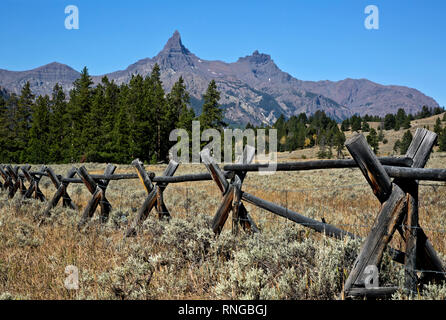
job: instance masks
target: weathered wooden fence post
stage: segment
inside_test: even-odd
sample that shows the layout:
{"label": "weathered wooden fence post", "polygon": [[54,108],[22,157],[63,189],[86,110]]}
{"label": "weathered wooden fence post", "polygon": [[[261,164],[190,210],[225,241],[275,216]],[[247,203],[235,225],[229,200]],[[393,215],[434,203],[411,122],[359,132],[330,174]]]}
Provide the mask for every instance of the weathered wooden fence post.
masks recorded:
{"label": "weathered wooden fence post", "polygon": [[[170,218],[170,213],[166,206],[164,202],[163,193],[166,188],[168,184],[167,182],[161,182],[156,184],[157,188],[157,198],[156,209],[158,212],[159,219],[165,217]],[[173,176],[177,169],[179,165],[180,164],[176,162],[172,160],[171,160],[162,175],[162,176],[166,177],[170,177]]]}
{"label": "weathered wooden fence post", "polygon": [[[100,179],[98,183],[99,188],[103,189],[102,190],[102,194],[101,199],[99,204],[101,208],[101,212],[100,219],[103,223],[107,221],[109,217],[110,212],[112,208],[111,204],[109,202],[106,197],[106,190],[110,181],[109,179]],[[117,167],[115,165],[109,164],[108,164],[105,170],[104,175],[109,176],[113,175],[113,174]]]}
{"label": "weathered wooden fence post", "polygon": [[[223,199],[212,221],[212,228],[215,234],[219,234],[221,231],[229,215],[229,211],[233,211],[233,219],[237,221],[233,223],[240,223],[245,230],[250,229],[255,232],[259,231],[253,220],[249,215],[244,205],[241,201],[242,197],[242,193],[241,189],[242,183],[246,175],[246,171],[240,171],[235,174],[230,183],[226,180],[225,174],[221,170],[210,154],[210,150],[206,148],[200,152],[202,160],[210,174],[222,193]],[[255,149],[251,147],[247,146],[244,150],[242,157],[238,159],[238,163],[251,163],[255,154]],[[238,233],[238,225],[235,230],[233,224],[233,231]]]}
{"label": "weathered wooden fence post", "polygon": [[[405,207],[401,207],[395,214],[396,220],[392,220],[392,224],[387,224],[387,238],[374,240],[381,243],[390,241],[391,236],[395,230],[393,221],[396,221],[396,227],[406,244],[406,250],[404,262],[405,266],[405,287],[412,294],[417,292],[417,281],[416,268],[436,271],[433,277],[439,279],[444,279],[444,270],[441,262],[432,246],[428,240],[418,222],[418,181],[398,178],[392,182],[392,193],[403,191],[406,197],[405,202]],[[383,173],[383,167],[379,168],[376,164],[372,164],[374,156],[362,135],[357,135],[346,142],[346,146],[360,167],[363,173],[383,207],[378,218],[378,223],[370,233],[368,238],[378,235],[375,229],[378,225],[385,206],[390,200],[390,196],[386,196],[379,190],[386,190],[389,181]],[[436,134],[424,129],[417,129],[413,140],[406,154],[407,157],[412,159],[412,168],[421,168],[425,166],[436,139]],[[354,288],[352,287],[362,283],[356,278],[361,267],[356,268],[356,264],[345,285],[346,293],[350,287],[350,293],[365,294],[378,294],[379,290],[375,292]],[[357,262],[362,258],[367,257],[367,238]],[[392,289],[381,289],[385,293]],[[380,260],[372,260],[369,264],[373,262],[380,262]]]}
{"label": "weathered wooden fence post", "polygon": [[12,184],[12,180],[10,176],[5,170],[4,166],[2,165],[0,165],[0,174],[4,180],[4,184],[3,184],[2,188],[6,190],[6,189],[11,187]]}
{"label": "weathered wooden fence post", "polygon": [[[17,166],[16,165],[13,169],[11,165],[7,165],[5,168],[11,178],[12,181],[9,190],[9,195],[8,193],[9,198],[13,198],[18,189],[23,187],[23,185],[20,180],[18,171],[19,167]],[[22,189],[21,192],[23,191]]]}
{"label": "weathered wooden fence post", "polygon": [[403,216],[407,211],[407,200],[405,192],[397,185],[393,184],[380,162],[370,148],[364,136],[358,134],[349,139],[345,144],[347,148],[357,163],[364,176],[371,186],[374,193],[382,204],[381,209],[369,234],[362,245],[360,252],[346,281],[344,288],[345,296],[364,296],[388,295],[394,292],[398,288],[392,287],[393,288],[378,287],[369,289],[365,287],[365,277],[367,276],[364,272],[367,266],[376,266],[379,270],[384,250],[391,239],[397,227]]}
{"label": "weathered wooden fence post", "polygon": [[[124,237],[135,236],[137,227],[147,218],[150,212],[154,207],[158,212],[159,218],[170,216],[169,212],[166,206],[165,206],[162,194],[168,184],[167,182],[153,184],[149,174],[145,170],[143,164],[139,159],[135,159],[131,164],[136,168],[138,176],[148,194],[143,204],[137,213],[134,219],[125,233]],[[167,177],[173,176],[179,165],[176,161],[170,160],[170,161],[162,176]]]}
{"label": "weathered wooden fence post", "polygon": [[[111,205],[108,201],[105,196],[105,192],[108,186],[109,182],[107,179],[101,180],[97,184],[94,180],[90,175],[84,165],[77,170],[77,173],[88,189],[92,195],[91,200],[87,203],[80,221],[78,225],[79,231],[82,227],[94,214],[99,204],[101,207],[100,221],[103,223],[107,221],[111,209]],[[105,170],[104,175],[112,175],[115,170],[116,170],[116,166],[112,164],[108,164]]]}
{"label": "weathered wooden fence post", "polygon": [[[246,208],[242,202],[242,193],[241,189],[242,185],[248,171],[236,171],[234,177],[232,180],[232,184],[234,185],[234,195],[233,216],[233,231],[236,235],[238,232],[238,226],[237,222],[242,226],[245,231],[250,230],[254,232],[258,232],[260,231],[255,223],[249,214]],[[243,153],[236,163],[241,164],[251,164],[255,156],[255,148],[251,146],[247,145],[244,150]],[[235,231],[234,229],[235,224]]]}
{"label": "weathered wooden fence post", "polygon": [[[417,272],[417,268],[426,270],[437,271],[437,273],[430,274],[422,273],[424,280],[445,279],[443,266],[432,245],[427,238],[419,224],[418,217],[418,181],[398,178],[395,178],[393,182],[401,187],[407,194],[408,200],[408,213],[403,227],[398,228],[399,233],[406,242],[405,271],[405,288],[412,294],[416,294],[418,281]],[[423,168],[427,162],[437,139],[437,135],[429,130],[418,128],[415,133],[414,137],[406,153],[406,157],[413,159],[412,168]]]}
{"label": "weathered wooden fence post", "polygon": [[[25,196],[27,192],[28,188],[26,188],[25,183],[25,179],[24,175],[20,175],[19,171],[20,167],[18,167],[17,170],[17,175],[19,183],[19,187],[22,198],[25,198]],[[26,170],[30,170],[31,166],[30,165],[26,165],[22,167]]]}
{"label": "weathered wooden fence post", "polygon": [[[75,203],[71,199],[67,191],[68,186],[69,182],[60,181],[60,178],[54,173],[53,169],[49,167],[45,167],[44,171],[46,171],[50,179],[53,183],[57,190],[53,197],[48,204],[47,208],[44,212],[44,216],[50,216],[50,211],[56,206],[62,196],[63,199],[63,207],[68,207],[74,210],[78,209]],[[76,173],[76,168],[72,167],[69,171],[66,176],[67,179],[73,178]]]}
{"label": "weathered wooden fence post", "polygon": [[[40,189],[39,187],[39,183],[41,179],[42,175],[36,175],[32,176],[29,172],[29,168],[25,167],[27,166],[22,166],[21,169],[25,177],[28,181],[30,184],[30,186],[25,194],[25,198],[31,198],[34,192],[34,199],[39,199],[42,203],[46,200],[44,195]],[[40,170],[43,171],[45,168],[45,166],[42,166]]]}
{"label": "weathered wooden fence post", "polygon": [[8,179],[5,172],[4,171],[3,166],[4,165],[0,164],[0,176],[4,179],[4,183],[0,182],[0,189],[2,190],[6,190],[7,186],[6,184]]}

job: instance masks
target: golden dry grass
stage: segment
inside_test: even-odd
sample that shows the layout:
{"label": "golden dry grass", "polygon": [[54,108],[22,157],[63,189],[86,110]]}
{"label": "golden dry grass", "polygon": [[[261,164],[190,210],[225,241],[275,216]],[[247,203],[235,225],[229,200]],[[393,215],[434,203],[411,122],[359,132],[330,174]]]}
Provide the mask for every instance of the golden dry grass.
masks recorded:
{"label": "golden dry grass", "polygon": [[[348,242],[325,239],[323,235],[308,230],[271,213],[248,204],[247,209],[263,233],[258,238],[243,234],[238,237],[230,236],[231,222],[229,218],[221,237],[216,239],[206,224],[216,211],[221,200],[221,193],[212,181],[169,184],[163,196],[172,216],[171,222],[159,221],[152,211],[138,237],[122,240],[127,225],[143,202],[146,194],[139,180],[112,181],[107,190],[107,196],[113,207],[109,222],[101,226],[96,215],[85,230],[78,232],[76,227],[82,211],[91,197],[88,191],[82,184],[70,184],[68,191],[73,200],[79,207],[79,211],[64,209],[60,204],[52,212],[52,217],[39,226],[45,205],[34,200],[7,199],[6,191],[0,193],[0,296],[4,298],[33,299],[238,299],[246,298],[313,299],[333,299],[337,297],[354,258],[349,252],[359,249]],[[243,186],[244,190],[264,199],[280,204],[311,218],[329,223],[363,237],[367,235],[379,210],[379,203],[358,169],[336,169],[293,172],[279,172],[266,176],[253,172],[248,173]],[[420,223],[442,259],[446,258],[446,184],[423,182],[420,188]],[[67,265],[76,265],[80,271],[80,289],[76,291],[64,289],[65,270]],[[434,152],[426,167],[446,168],[446,153]],[[180,165],[177,174],[204,172],[204,165]],[[47,199],[51,198],[55,190],[48,178],[43,177],[40,186]],[[401,267],[390,263],[388,272],[383,277],[392,283],[401,272]],[[105,164],[85,164],[90,173],[102,173]],[[161,175],[166,165],[150,165],[145,169]],[[397,234],[390,244],[395,248],[404,250],[404,244]],[[72,167],[67,165],[53,165],[55,172],[63,175]],[[119,165],[116,173],[135,172],[131,165]],[[299,247],[299,259],[282,251]],[[279,161],[296,160],[286,153],[279,155]],[[327,279],[324,274],[329,272],[323,268],[336,272]],[[341,260],[331,261],[341,251]],[[289,244],[279,250],[278,246],[284,241]],[[277,256],[274,261],[268,261],[270,255]],[[438,293],[428,298],[443,297]],[[264,258],[268,267],[261,267]],[[262,253],[262,248],[269,248],[267,253]]]}

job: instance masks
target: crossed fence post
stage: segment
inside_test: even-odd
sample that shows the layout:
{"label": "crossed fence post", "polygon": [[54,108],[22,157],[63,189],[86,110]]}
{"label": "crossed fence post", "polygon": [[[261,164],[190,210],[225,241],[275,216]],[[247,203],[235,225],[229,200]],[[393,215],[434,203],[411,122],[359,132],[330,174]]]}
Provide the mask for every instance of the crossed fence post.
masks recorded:
{"label": "crossed fence post", "polygon": [[[50,179],[56,188],[57,190],[53,197],[48,204],[47,208],[44,212],[44,216],[50,216],[50,212],[57,204],[62,197],[63,199],[63,207],[68,207],[74,210],[78,209],[75,203],[71,199],[67,191],[69,183],[68,181],[63,181],[61,177],[56,175],[53,170],[49,167],[45,167],[42,171],[46,171]],[[73,167],[67,174],[66,177],[68,179],[73,178],[76,173],[76,168]]]}
{"label": "crossed fence post", "polygon": [[[101,222],[105,222],[108,220],[109,214],[111,210],[111,205],[106,198],[105,195],[106,190],[110,181],[109,179],[100,179],[97,184],[89,174],[84,165],[77,170],[78,174],[92,195],[92,197],[85,208],[81,219],[78,225],[78,229],[81,229],[82,227],[94,214],[99,204],[101,208],[101,212],[100,217]],[[104,175],[109,176],[113,174],[116,169],[116,166],[112,164],[108,164],[105,170]]]}
{"label": "crossed fence post", "polygon": [[[358,256],[344,286],[344,295],[349,296],[369,296],[369,297],[390,295],[396,291],[397,287],[387,287],[365,288],[366,267],[371,265],[379,268],[384,251],[396,230],[398,230],[406,242],[406,250],[404,262],[406,269],[406,286],[412,292],[416,290],[416,282],[415,266],[418,259],[418,265],[422,266],[426,265],[440,272],[444,272],[441,262],[425,236],[422,242],[418,241],[422,230],[418,224],[418,189],[416,181],[408,182],[397,178],[392,182],[384,168],[368,145],[364,136],[359,134],[349,139],[345,144],[347,148],[355,160],[372,189],[375,195],[381,203],[381,209],[369,234],[365,240]],[[413,161],[412,167],[423,167],[426,163],[437,136],[426,130],[418,129],[406,155],[412,157]],[[406,231],[402,230],[401,224],[406,221]],[[420,250],[419,244],[423,245],[424,249]],[[422,258],[420,252],[424,252]]]}
{"label": "crossed fence post", "polygon": [[[34,199],[39,199],[42,203],[46,200],[44,195],[40,189],[39,187],[39,183],[42,176],[37,174],[33,175],[32,176],[29,172],[29,167],[25,166],[22,166],[21,169],[25,177],[28,181],[30,184],[30,186],[24,195],[25,198],[31,198],[34,192]],[[45,168],[45,166],[42,166],[40,170],[43,171]]]}
{"label": "crossed fence post", "polygon": [[[424,282],[431,280],[445,279],[442,263],[420,225],[418,219],[418,181],[405,179],[394,179],[394,183],[398,185],[407,193],[408,199],[408,212],[405,223],[397,229],[406,242],[405,279],[405,285],[412,293],[416,293],[418,278],[417,280],[416,268],[434,271],[438,271],[438,273],[428,273],[422,272],[422,277],[420,280]],[[438,137],[435,133],[425,129],[418,128],[415,133],[414,137],[406,153],[406,157],[413,158],[412,168],[424,168],[427,162]]]}
{"label": "crossed fence post", "polygon": [[10,188],[12,184],[12,180],[8,173],[5,171],[5,167],[2,165],[0,165],[0,174],[4,180],[4,183],[2,185],[2,189],[10,189]]}
{"label": "crossed fence post", "polygon": [[[125,233],[125,237],[128,237],[136,235],[136,229],[148,216],[151,211],[154,207],[158,212],[159,218],[166,217],[170,217],[170,213],[164,203],[163,196],[163,192],[169,183],[165,182],[161,182],[154,185],[152,181],[153,178],[146,172],[142,163],[139,159],[135,159],[131,164],[136,168],[138,176],[147,193],[147,196],[143,204],[137,213],[133,221]],[[173,176],[179,165],[179,163],[171,159],[162,176],[167,177]]]}
{"label": "crossed fence post", "polygon": [[[242,201],[242,193],[241,189],[243,181],[246,175],[246,171],[239,171],[235,173],[229,184],[226,179],[225,175],[211,156],[209,148],[206,148],[200,152],[202,160],[214,181],[217,185],[222,193],[223,199],[212,221],[212,228],[215,234],[220,233],[232,209],[233,219],[232,231],[236,234],[238,233],[238,223],[242,226],[245,231],[249,229],[255,232],[259,232],[258,228],[248,213]],[[248,164],[252,162],[255,154],[255,149],[250,146],[246,146],[242,155],[237,162],[240,164]]]}
{"label": "crossed fence post", "polygon": [[20,192],[23,196],[26,192],[26,188],[24,185],[23,179],[19,176],[19,166],[15,166],[14,168],[10,165],[5,166],[6,170],[6,171],[11,178],[12,182],[9,189],[9,195],[8,193],[9,198],[13,198],[17,191],[20,189]]}
{"label": "crossed fence post", "polygon": [[5,190],[7,187],[7,182],[8,176],[7,178],[6,174],[3,169],[3,165],[0,164],[0,176],[5,180],[4,183],[0,182],[0,188],[1,190]]}

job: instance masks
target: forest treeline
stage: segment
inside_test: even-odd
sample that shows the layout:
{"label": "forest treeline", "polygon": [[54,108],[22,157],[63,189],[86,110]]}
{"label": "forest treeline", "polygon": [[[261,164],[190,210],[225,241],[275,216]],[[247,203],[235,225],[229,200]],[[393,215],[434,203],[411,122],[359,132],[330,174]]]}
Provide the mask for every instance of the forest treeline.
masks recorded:
{"label": "forest treeline", "polygon": [[[346,138],[344,132],[351,130],[366,133],[368,142],[376,154],[379,152],[379,142],[386,143],[388,142],[384,134],[384,130],[407,130],[403,136],[402,140],[397,140],[393,148],[396,153],[405,154],[406,151],[412,139],[412,135],[409,130],[412,120],[427,118],[445,112],[444,108],[430,108],[423,106],[420,112],[414,115],[406,113],[404,109],[398,109],[397,114],[388,114],[383,117],[366,115],[362,116],[356,115],[342,121],[340,125],[334,120],[330,118],[322,111],[318,111],[309,117],[304,113],[286,119],[283,115],[279,117],[272,127],[278,130],[277,136],[279,140],[278,147],[278,151],[292,151],[297,149],[310,148],[315,146],[319,146],[318,158],[331,158],[335,157],[342,158],[344,145]],[[440,147],[440,151],[446,151],[446,128],[442,127],[441,120],[438,118],[433,129],[439,135],[438,144]],[[380,122],[376,130],[370,126],[369,122]],[[248,123],[247,128],[256,128]],[[442,119],[446,122],[446,112]]]}
{"label": "forest treeline", "polygon": [[80,78],[74,82],[73,88],[67,97],[62,87],[56,84],[51,95],[35,97],[30,89],[30,84],[26,82],[19,95],[12,94],[6,101],[0,95],[0,161],[4,163],[56,163],[95,162],[127,163],[136,158],[153,163],[167,160],[169,150],[175,142],[169,142],[169,133],[176,128],[182,128],[191,131],[192,120],[199,120],[201,130],[212,128],[220,129],[225,125],[223,121],[223,112],[218,102],[220,98],[215,81],[211,81],[203,97],[202,112],[198,118],[189,104],[190,97],[182,77],[174,84],[170,92],[166,93],[162,85],[159,66],[155,65],[151,73],[144,78],[139,75],[134,75],[128,84],[118,85],[106,77],[95,87],[86,67],[82,70]]}
{"label": "forest treeline", "polygon": [[[134,75],[128,84],[119,85],[105,77],[95,87],[86,67],[82,71],[80,77],[73,83],[73,87],[67,95],[61,86],[56,83],[50,96],[46,95],[35,97],[28,82],[23,87],[19,95],[12,94],[6,99],[0,95],[0,163],[62,163],[95,162],[128,163],[133,159],[138,158],[148,163],[156,163],[168,160],[168,152],[176,142],[169,141],[170,132],[174,129],[181,128],[191,133],[193,120],[200,120],[200,131],[210,128],[222,130],[226,127],[222,108],[219,104],[220,94],[213,79],[202,97],[203,102],[201,114],[196,116],[190,105],[190,97],[181,76],[173,86],[170,92],[166,93],[162,85],[159,66],[155,65],[151,73],[145,77]],[[319,146],[318,158],[343,157],[343,149],[346,138],[344,132],[349,130],[367,132],[367,140],[375,152],[379,153],[379,142],[387,143],[383,130],[407,130],[402,139],[395,142],[394,151],[404,154],[413,137],[409,130],[411,120],[424,118],[444,112],[443,108],[430,109],[424,106],[420,112],[414,115],[408,114],[401,108],[394,114],[388,114],[384,117],[355,115],[342,121],[340,125],[322,111],[318,111],[309,117],[304,113],[286,119],[282,114],[272,126],[258,128],[277,129],[278,151],[288,151]],[[437,119],[434,130],[439,136],[440,150],[446,151],[446,128],[442,127],[441,120]],[[379,122],[378,131],[370,127],[369,122]],[[257,128],[248,123],[245,128]]]}

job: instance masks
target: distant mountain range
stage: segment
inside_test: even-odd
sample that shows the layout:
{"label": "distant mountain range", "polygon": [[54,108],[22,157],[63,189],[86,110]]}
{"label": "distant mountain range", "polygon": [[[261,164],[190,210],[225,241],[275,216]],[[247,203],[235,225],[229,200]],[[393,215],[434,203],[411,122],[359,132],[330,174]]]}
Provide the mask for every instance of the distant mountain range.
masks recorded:
{"label": "distant mountain range", "polygon": [[[162,50],[155,57],[142,59],[131,65],[127,69],[106,74],[108,78],[119,84],[129,82],[133,74],[148,75],[156,62],[160,65],[161,77],[165,90],[169,91],[179,76],[183,76],[188,90],[191,96],[191,105],[197,111],[201,110],[202,97],[210,81],[215,80],[221,93],[220,103],[224,106],[226,119],[231,123],[271,124],[282,114],[288,117],[303,112],[311,114],[318,110],[322,110],[335,119],[340,120],[355,114],[383,115],[396,112],[399,108],[403,108],[409,113],[416,113],[425,105],[431,108],[440,107],[436,101],[415,89],[397,85],[383,85],[364,79],[347,79],[339,81],[307,81],[299,80],[279,69],[270,56],[256,51],[251,55],[240,58],[235,62],[210,61],[201,59],[187,49],[182,43],[179,32],[175,31]],[[55,62],[29,71],[11,71],[0,69],[0,86],[11,92],[19,93],[24,84],[29,81],[34,94],[51,94],[53,86],[58,83],[67,91],[71,89],[74,82],[81,73],[66,65]],[[103,75],[91,77],[95,83],[99,83]]]}

